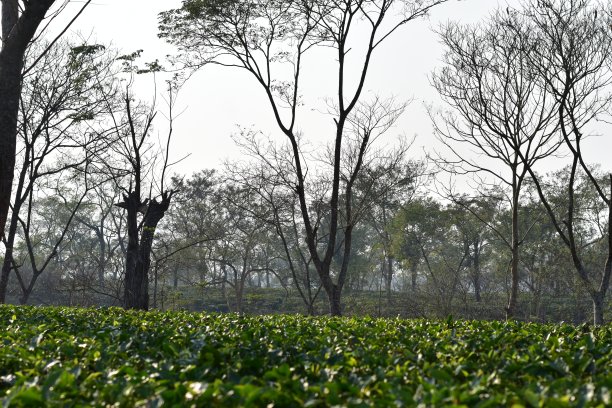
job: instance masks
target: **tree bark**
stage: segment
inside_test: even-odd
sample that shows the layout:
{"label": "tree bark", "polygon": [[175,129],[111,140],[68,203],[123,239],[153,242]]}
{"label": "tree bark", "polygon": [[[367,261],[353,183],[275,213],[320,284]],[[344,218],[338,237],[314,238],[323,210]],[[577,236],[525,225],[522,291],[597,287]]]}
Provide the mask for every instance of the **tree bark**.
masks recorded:
{"label": "tree bark", "polygon": [[342,289],[337,285],[334,284],[332,287],[331,293],[328,294],[330,306],[330,316],[342,316],[341,301],[341,293]]}
{"label": "tree bark", "polygon": [[10,203],[16,152],[16,130],[19,98],[21,90],[21,75],[23,53],[17,56],[9,55],[5,55],[4,50],[0,55],[0,236],[4,236]]}
{"label": "tree bark", "polygon": [[127,213],[128,242],[126,254],[124,294],[124,305],[126,309],[146,309],[146,305],[140,303],[141,297],[139,293],[141,289],[141,278],[137,276],[137,267],[139,252],[138,215],[138,209],[140,206],[140,197],[136,194],[132,192],[124,197],[124,202]]}
{"label": "tree bark", "polygon": [[6,297],[8,286],[8,282],[11,270],[11,264],[10,260],[12,259],[12,249],[6,248],[5,254],[0,276],[0,304],[6,303]]}
{"label": "tree bark", "polygon": [[17,217],[12,217],[11,223],[9,226],[9,232],[7,240],[5,242],[5,251],[3,263],[0,278],[0,304],[6,303],[6,298],[8,287],[8,283],[10,275],[12,268],[13,256],[14,240],[16,235],[17,223]]}
{"label": "tree bark", "polygon": [[603,293],[597,292],[592,296],[594,315],[594,325],[599,326],[604,325],[604,298]]}
{"label": "tree bark", "polygon": [[[22,294],[19,299],[20,305],[26,305],[29,299],[29,298],[33,291],[35,282],[36,282],[36,278],[30,280],[30,283],[26,289],[22,291]],[[41,274],[36,274],[39,275]]]}

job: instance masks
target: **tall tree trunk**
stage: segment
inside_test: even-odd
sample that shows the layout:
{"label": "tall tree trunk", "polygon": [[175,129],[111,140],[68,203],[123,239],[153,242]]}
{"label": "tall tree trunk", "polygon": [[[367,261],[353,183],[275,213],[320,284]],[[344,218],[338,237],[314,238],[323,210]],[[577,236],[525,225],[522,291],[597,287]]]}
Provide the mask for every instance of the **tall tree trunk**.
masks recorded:
{"label": "tall tree trunk", "polygon": [[12,248],[6,248],[5,254],[2,266],[0,277],[0,304],[6,303],[6,298],[8,287],[8,283],[10,275],[11,270]]}
{"label": "tall tree trunk", "polygon": [[140,309],[139,301],[140,297],[139,293],[141,286],[141,279],[137,275],[138,271],[137,268],[139,252],[138,215],[138,210],[140,206],[140,198],[134,193],[130,193],[125,198],[127,214],[128,242],[126,254],[124,292],[124,305],[126,309]]}
{"label": "tall tree trunk", "polygon": [[601,292],[597,292],[592,295],[593,306],[594,316],[594,325],[599,326],[604,324],[604,297]]}
{"label": "tall tree trunk", "polygon": [[475,296],[475,302],[481,302],[481,281],[480,258],[480,244],[478,240],[474,244],[473,270],[473,280]]}
{"label": "tall tree trunk", "polygon": [[393,259],[389,254],[387,257],[387,272],[385,277],[386,279],[385,286],[386,284],[386,293],[388,305],[392,303],[392,290],[393,268]]}
{"label": "tall tree trunk", "polygon": [[13,253],[14,241],[16,233],[17,225],[17,217],[12,217],[11,223],[9,227],[9,232],[8,237],[5,243],[5,251],[3,263],[1,272],[0,277],[0,304],[6,303],[6,297],[8,288],[8,284],[10,273],[12,269]]}
{"label": "tall tree trunk", "polygon": [[413,293],[416,292],[417,288],[418,267],[418,264],[415,260],[415,262],[411,263],[411,288]]}
{"label": "tall tree trunk", "polygon": [[513,319],[516,315],[519,281],[519,228],[518,221],[519,199],[519,190],[517,186],[516,173],[513,177],[512,196],[512,228],[511,251],[512,256],[511,263],[511,287],[509,299],[506,309],[506,319]]}
{"label": "tall tree trunk", "polygon": [[18,107],[21,89],[21,76],[23,53],[14,53],[15,55],[11,55],[3,50],[0,54],[0,237],[4,236],[5,228],[9,211],[13,180],[13,175],[15,163]]}
{"label": "tall tree trunk", "polygon": [[155,233],[158,224],[169,207],[173,192],[163,192],[160,201],[152,200],[144,212],[144,217],[142,223],[142,229],[139,236],[137,215],[139,211],[143,211],[143,205],[137,192],[132,192],[124,196],[124,202],[119,205],[127,210],[128,238],[128,248],[126,256],[126,270],[124,294],[124,307],[130,309],[149,310],[149,292],[148,288],[152,246]]}
{"label": "tall tree trunk", "polygon": [[328,294],[330,307],[330,316],[342,316],[341,301],[341,288],[337,285],[334,284],[330,294]]}

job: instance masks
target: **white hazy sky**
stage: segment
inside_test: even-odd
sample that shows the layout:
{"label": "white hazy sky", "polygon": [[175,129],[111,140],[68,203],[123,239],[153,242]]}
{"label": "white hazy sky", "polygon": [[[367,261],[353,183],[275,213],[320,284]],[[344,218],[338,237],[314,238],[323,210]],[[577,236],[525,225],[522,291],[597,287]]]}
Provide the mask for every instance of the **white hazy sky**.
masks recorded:
{"label": "white hazy sky", "polygon": [[[193,76],[180,93],[178,105],[185,113],[176,121],[172,152],[174,158],[191,155],[173,170],[185,174],[205,168],[218,167],[223,160],[237,157],[239,153],[230,136],[237,131],[237,126],[252,127],[271,135],[276,134],[272,113],[261,91],[246,73],[237,69],[209,66]],[[425,103],[440,105],[436,92],[429,84],[428,76],[440,63],[442,48],[431,28],[450,20],[472,23],[484,19],[494,8],[520,4],[518,0],[452,0],[433,10],[429,19],[411,23],[395,34],[375,56],[366,89],[382,96],[395,96],[399,99],[413,99],[412,103],[388,138],[389,143],[399,134],[416,137],[413,155],[420,158],[435,145],[431,124],[424,107]],[[90,35],[102,43],[111,43],[125,53],[143,49],[144,60],[163,59],[165,55],[173,52],[173,48],[157,38],[157,13],[180,6],[181,0],[96,0],[74,26],[82,35]],[[304,96],[308,108],[320,108],[324,97],[334,95],[334,83],[325,83],[327,62],[317,60],[317,55],[306,61],[309,67],[304,76],[307,86]],[[307,138],[322,141],[326,140],[325,130],[331,119],[308,109],[303,112],[301,128]],[[587,153],[590,161],[605,163],[612,146],[608,137],[593,139]],[[145,92],[140,96],[145,99],[151,97]]]}

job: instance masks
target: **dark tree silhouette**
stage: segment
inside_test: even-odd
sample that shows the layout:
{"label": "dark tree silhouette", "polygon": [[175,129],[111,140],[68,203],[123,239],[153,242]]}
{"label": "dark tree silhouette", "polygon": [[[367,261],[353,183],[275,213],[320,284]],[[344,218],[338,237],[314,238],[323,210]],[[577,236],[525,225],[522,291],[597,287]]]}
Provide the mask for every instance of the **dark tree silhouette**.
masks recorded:
{"label": "dark tree silhouette", "polygon": [[[122,201],[115,204],[126,211],[127,237],[124,283],[124,307],[128,309],[149,310],[149,274],[154,237],[158,225],[168,209],[175,191],[165,188],[164,179],[169,166],[168,159],[169,149],[172,133],[173,109],[178,88],[176,81],[168,81],[169,131],[165,151],[161,154],[155,151],[150,141],[153,122],[156,116],[155,104],[150,108],[140,104],[135,104],[131,90],[131,81],[126,88],[123,98],[123,118],[114,118],[118,125],[116,131],[116,140],[109,145],[110,151],[123,163],[117,164],[107,164],[108,172],[113,174],[122,192]],[[129,66],[136,55],[127,56],[126,62]],[[159,195],[153,198],[153,189],[157,183]],[[163,157],[163,164],[156,162],[156,157]],[[127,167],[120,167],[127,163]]]}

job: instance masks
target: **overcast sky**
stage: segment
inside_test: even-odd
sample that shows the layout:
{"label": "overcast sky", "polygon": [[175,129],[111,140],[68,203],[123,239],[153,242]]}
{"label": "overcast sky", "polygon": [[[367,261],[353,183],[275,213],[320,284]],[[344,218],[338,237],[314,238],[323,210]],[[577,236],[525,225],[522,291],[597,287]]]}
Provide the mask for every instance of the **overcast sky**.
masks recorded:
{"label": "overcast sky", "polygon": [[[172,151],[175,158],[190,154],[189,158],[175,168],[176,172],[187,174],[204,168],[219,167],[222,160],[238,158],[238,151],[229,135],[237,131],[237,126],[251,127],[273,136],[277,134],[270,109],[261,90],[246,73],[237,69],[209,66],[191,78],[179,95],[179,107],[186,110],[176,123]],[[399,133],[416,137],[413,155],[420,158],[435,145],[431,124],[424,108],[425,104],[441,105],[427,78],[435,68],[440,66],[442,49],[432,29],[449,20],[473,23],[483,19],[496,8],[519,4],[519,0],[453,0],[433,10],[429,19],[410,23],[397,33],[376,53],[366,86],[368,93],[414,100],[386,141],[390,144]],[[95,0],[74,28],[84,35],[92,35],[98,42],[110,43],[126,53],[143,48],[145,60],[163,59],[165,55],[173,52],[173,48],[157,38],[157,13],[180,6],[181,0]],[[301,126],[306,138],[321,142],[333,137],[325,133],[332,120],[310,109],[321,108],[323,97],[334,95],[334,85],[325,82],[330,61],[319,61],[316,55],[306,61],[308,68],[303,77],[307,86],[304,96],[308,110],[303,112]],[[605,162],[612,146],[607,137],[592,141],[587,153],[590,161]],[[145,99],[150,97],[145,90],[140,96]],[[146,84],[151,78],[141,78]]]}

